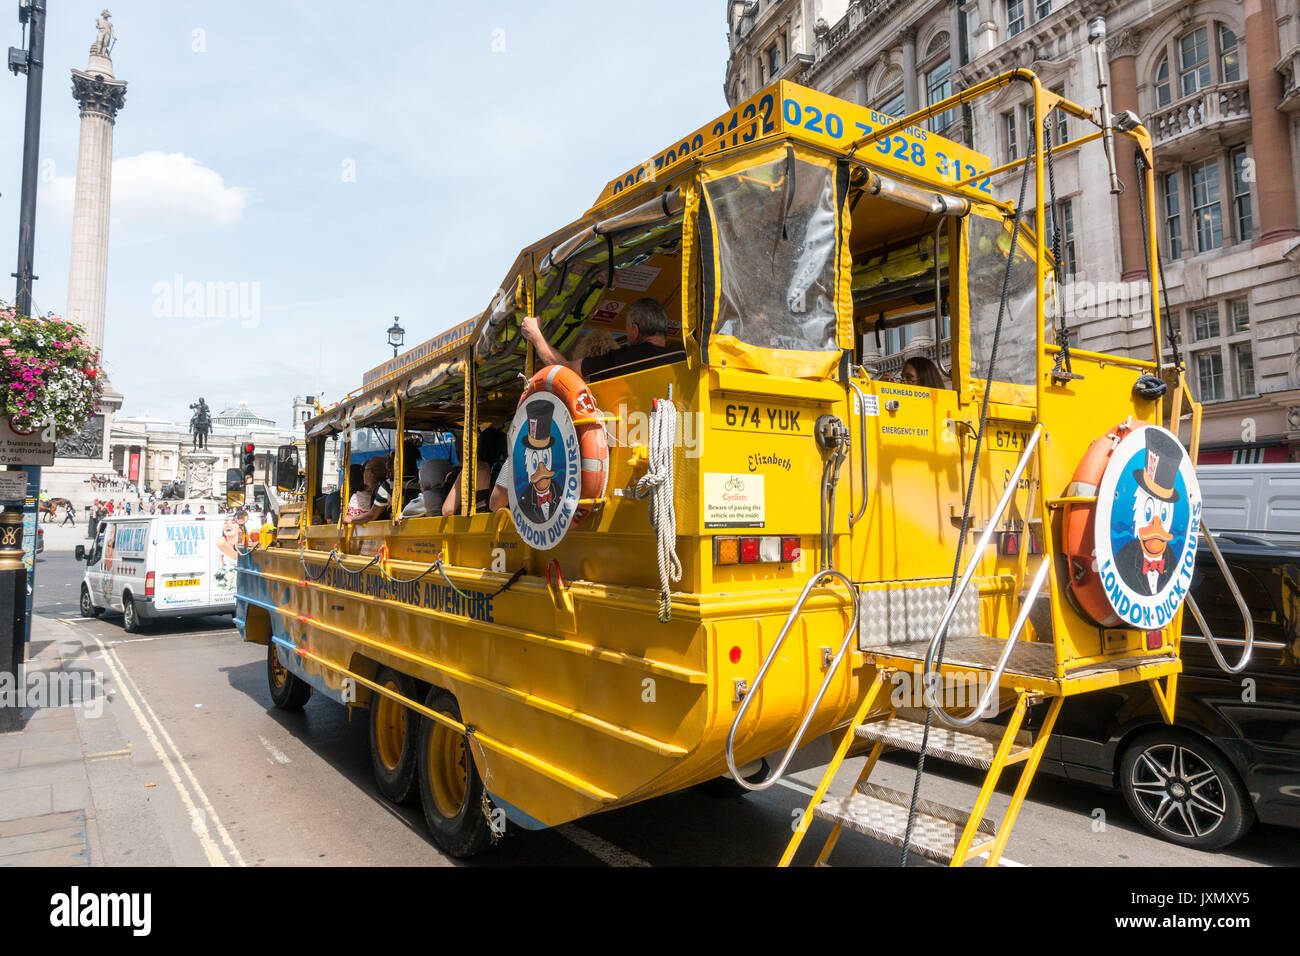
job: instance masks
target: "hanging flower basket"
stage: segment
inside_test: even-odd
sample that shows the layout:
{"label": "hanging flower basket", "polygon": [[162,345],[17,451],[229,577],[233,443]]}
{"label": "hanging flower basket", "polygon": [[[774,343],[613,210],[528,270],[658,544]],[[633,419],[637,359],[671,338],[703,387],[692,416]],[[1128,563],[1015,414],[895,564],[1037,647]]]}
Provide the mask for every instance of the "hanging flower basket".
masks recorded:
{"label": "hanging flower basket", "polygon": [[99,353],[87,339],[84,328],[54,316],[32,317],[18,315],[14,308],[0,303],[0,410],[17,432],[44,432],[46,440],[63,438],[76,434],[99,410],[103,387]]}

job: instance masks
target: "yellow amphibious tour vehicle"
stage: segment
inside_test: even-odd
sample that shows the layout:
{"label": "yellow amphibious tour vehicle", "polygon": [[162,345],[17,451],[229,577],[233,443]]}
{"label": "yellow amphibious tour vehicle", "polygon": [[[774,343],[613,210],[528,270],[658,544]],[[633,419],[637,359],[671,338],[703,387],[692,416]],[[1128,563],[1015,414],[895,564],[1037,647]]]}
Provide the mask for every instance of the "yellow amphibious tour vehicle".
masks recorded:
{"label": "yellow amphibious tour vehicle", "polygon": [[[486,849],[507,827],[545,828],[729,775],[748,790],[772,785],[802,745],[833,732],[834,755],[781,863],[789,863],[814,816],[834,824],[819,863],[846,827],[956,866],[980,854],[997,863],[1064,698],[1138,681],[1148,683],[1167,721],[1174,713],[1182,605],[1202,527],[1194,469],[1200,419],[1178,360],[1165,358],[1157,296],[1145,320],[1150,349],[1134,356],[1074,349],[1058,295],[1050,221],[1054,169],[1041,132],[1062,115],[1099,127],[1052,152],[1085,148],[1110,158],[1116,135],[1136,143],[1148,225],[1156,221],[1149,136],[1133,115],[1086,109],[1044,89],[1032,72],[1016,69],[901,121],[787,82],[776,83],[607,185],[584,216],[521,252],[486,313],[370,372],[361,388],[308,423],[305,497],[240,561],[238,618],[245,640],[265,644],[276,705],[299,708],[313,691],[368,712],[373,768],[386,798],[421,801],[436,843],[456,856]],[[1035,137],[1028,159],[1003,167],[928,130],[926,120],[1013,83],[1032,93]],[[953,809],[873,784],[870,774],[883,748],[903,748],[989,770],[974,808]],[[884,378],[874,343],[902,329],[930,339],[929,357],[944,373],[928,386]],[[1025,766],[1001,826],[983,819],[1000,772],[1015,762]],[[855,745],[871,754],[848,797],[827,797],[834,775]],[[338,441],[342,492],[322,495],[325,443]],[[363,461],[391,459],[392,500],[384,513],[368,512],[385,469]],[[991,178],[1014,168],[1021,198],[1015,206],[991,195]],[[638,344],[583,362],[573,356],[608,342],[607,331]],[[451,515],[437,481],[459,462]],[[645,298],[661,305],[660,321],[645,319]],[[1159,271],[1154,235],[1148,235],[1151,273]]]}

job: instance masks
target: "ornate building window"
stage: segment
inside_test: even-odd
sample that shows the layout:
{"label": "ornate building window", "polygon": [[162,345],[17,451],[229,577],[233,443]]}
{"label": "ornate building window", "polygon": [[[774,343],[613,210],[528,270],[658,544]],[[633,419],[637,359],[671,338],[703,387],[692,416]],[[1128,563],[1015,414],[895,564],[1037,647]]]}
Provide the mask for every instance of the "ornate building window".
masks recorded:
{"label": "ornate building window", "polygon": [[1006,149],[1008,163],[1019,158],[1019,145],[1017,125],[1017,112],[1013,110],[1003,114],[1004,142]]}
{"label": "ornate building window", "polygon": [[1192,209],[1195,226],[1196,252],[1206,252],[1220,248],[1223,243],[1223,229],[1220,196],[1219,166],[1216,158],[1211,158],[1191,166],[1189,170],[1192,193]]}
{"label": "ornate building window", "polygon": [[1182,37],[1178,42],[1179,56],[1179,77],[1181,96],[1188,96],[1211,84],[1211,76],[1208,31],[1204,26]]}
{"label": "ornate building window", "polygon": [[[1198,386],[1198,398],[1202,401],[1245,398],[1258,394],[1253,353],[1248,300],[1241,298],[1199,305],[1186,313],[1185,331],[1195,345],[1196,351],[1192,353],[1192,367]],[[1231,373],[1226,375],[1224,369],[1230,369]]]}
{"label": "ornate building window", "polygon": [[1223,82],[1234,82],[1240,80],[1240,65],[1237,36],[1233,31],[1221,23],[1216,23],[1219,52],[1220,72]]}
{"label": "ornate building window", "polygon": [[[944,59],[939,65],[926,73],[927,105],[932,105],[952,95],[950,60]],[[936,133],[942,133],[954,122],[954,114],[952,110],[947,110],[929,120],[929,129]]]}
{"label": "ornate building window", "polygon": [[[1243,78],[1239,39],[1235,31],[1222,22],[1214,21],[1197,27],[1190,32],[1171,40],[1157,62],[1153,78],[1154,106],[1160,108],[1170,105],[1174,99],[1191,96],[1216,83],[1238,82]],[[1177,84],[1173,82],[1171,65],[1177,66]]]}
{"label": "ornate building window", "polygon": [[1168,57],[1161,59],[1156,72],[1155,84],[1157,107],[1167,106],[1172,100],[1169,78],[1169,66]]}
{"label": "ornate building window", "polygon": [[898,118],[906,115],[906,106],[904,93],[900,90],[894,95],[877,108],[878,111],[895,118]]}
{"label": "ornate building window", "polygon": [[1231,151],[1230,160],[1233,176],[1233,210],[1235,234],[1239,241],[1251,236],[1253,225],[1249,178],[1250,161],[1248,160],[1246,147],[1244,145]]}
{"label": "ornate building window", "polygon": [[1199,393],[1199,400],[1203,402],[1224,399],[1223,382],[1223,370],[1221,354],[1217,350],[1197,353],[1196,358]]}
{"label": "ornate building window", "polygon": [[[1162,176],[1165,210],[1165,235],[1168,257],[1176,259],[1187,253],[1205,253],[1250,240],[1254,232],[1251,184],[1248,179],[1249,161],[1246,146],[1238,146],[1209,156],[1197,163],[1178,167]],[[1182,203],[1190,203],[1191,223],[1185,223],[1180,213]]]}
{"label": "ornate building window", "polygon": [[1012,37],[1022,32],[1026,27],[1025,10],[1025,0],[1007,0],[1006,8],[1007,12],[1008,37]]}
{"label": "ornate building window", "polygon": [[1246,396],[1256,394],[1252,347],[1250,343],[1243,343],[1232,347],[1237,380],[1236,384],[1238,396]]}
{"label": "ornate building window", "polygon": [[1182,257],[1180,199],[1178,176],[1178,172],[1170,172],[1163,177],[1165,210],[1166,234],[1169,256],[1174,259]]}

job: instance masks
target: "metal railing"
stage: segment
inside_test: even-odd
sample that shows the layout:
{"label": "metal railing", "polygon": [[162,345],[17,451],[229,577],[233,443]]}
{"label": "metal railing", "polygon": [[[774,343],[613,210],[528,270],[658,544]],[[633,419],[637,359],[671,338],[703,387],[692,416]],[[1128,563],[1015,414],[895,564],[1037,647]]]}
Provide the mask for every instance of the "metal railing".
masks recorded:
{"label": "metal railing", "polygon": [[[766,790],[779,781],[785,772],[845,655],[858,627],[859,613],[859,598],[857,590],[847,576],[835,569],[823,569],[812,576],[797,599],[756,677],[752,689],[739,685],[737,690],[743,690],[742,702],[727,736],[725,755],[729,771],[734,780],[743,787],[752,791]],[[827,665],[825,677],[777,768],[765,780],[755,783],[748,782],[740,773],[735,762],[734,751],[735,737],[751,702],[757,693],[767,673],[780,651],[790,629],[799,616],[813,588],[828,578],[834,578],[844,583],[849,592],[852,605],[852,619],[838,652]]]}
{"label": "metal railing", "polygon": [[[987,547],[998,529],[999,523],[1019,487],[1020,480],[1041,438],[1043,427],[1041,423],[1035,426],[1026,441],[1024,451],[1008,479],[1003,494],[988,519],[986,525],[956,586],[953,590],[927,649],[923,671],[923,681],[929,681],[932,668],[936,674],[941,663],[934,660],[940,641],[946,634],[960,601],[971,581]],[[932,712],[948,723],[955,723],[935,701],[929,705]],[[1016,629],[1022,626],[1033,599],[1027,597],[1022,606]],[[999,668],[1005,667],[1012,645],[1013,635],[1003,653]],[[1043,567],[1048,567],[1050,563],[1045,557]],[[1040,568],[1039,579],[1045,573]],[[996,680],[989,685],[996,687]]]}
{"label": "metal railing", "polygon": [[1209,529],[1202,523],[1200,531],[1212,554],[1242,616],[1245,636],[1242,656],[1236,665],[1229,666],[1222,655],[1217,641],[1189,590],[1185,600],[1193,614],[1214,658],[1221,669],[1227,673],[1236,674],[1244,670],[1249,663],[1252,655],[1254,643],[1254,626],[1253,619],[1238,586]]}

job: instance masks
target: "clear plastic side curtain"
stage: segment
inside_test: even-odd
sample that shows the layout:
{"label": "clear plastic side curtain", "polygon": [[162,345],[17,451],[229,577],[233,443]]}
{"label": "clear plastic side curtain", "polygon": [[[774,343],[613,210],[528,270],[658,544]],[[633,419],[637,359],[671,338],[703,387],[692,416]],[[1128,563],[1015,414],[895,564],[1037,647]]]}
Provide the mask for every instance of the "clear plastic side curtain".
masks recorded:
{"label": "clear plastic side curtain", "polygon": [[710,364],[794,377],[833,377],[841,357],[841,342],[852,338],[841,334],[838,305],[845,303],[838,258],[841,254],[835,160],[786,147],[747,154],[714,166],[703,183],[705,213],[700,218],[703,247],[713,252],[713,282],[704,276],[704,351]]}

